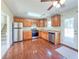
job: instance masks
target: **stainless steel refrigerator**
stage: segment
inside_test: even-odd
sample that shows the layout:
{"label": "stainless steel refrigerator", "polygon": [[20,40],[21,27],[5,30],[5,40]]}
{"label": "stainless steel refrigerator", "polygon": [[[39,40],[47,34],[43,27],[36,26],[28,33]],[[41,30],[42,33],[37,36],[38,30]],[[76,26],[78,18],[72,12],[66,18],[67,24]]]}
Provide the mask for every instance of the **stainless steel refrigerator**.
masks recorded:
{"label": "stainless steel refrigerator", "polygon": [[20,23],[16,22],[14,22],[13,25],[13,42],[18,42],[23,40],[23,23],[18,22]]}

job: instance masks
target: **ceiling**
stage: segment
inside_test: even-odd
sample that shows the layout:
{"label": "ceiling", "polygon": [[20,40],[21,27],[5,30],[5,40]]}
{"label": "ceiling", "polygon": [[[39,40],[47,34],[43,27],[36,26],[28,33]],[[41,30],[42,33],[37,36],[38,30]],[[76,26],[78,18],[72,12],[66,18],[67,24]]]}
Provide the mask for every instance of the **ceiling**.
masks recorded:
{"label": "ceiling", "polygon": [[[23,17],[34,18],[41,18],[54,15],[54,14],[64,12],[72,8],[77,7],[78,1],[79,0],[66,0],[63,7],[59,8],[57,8],[53,7],[50,11],[47,10],[48,8],[52,3],[53,2],[40,2],[40,0],[4,0],[5,2],[8,6],[15,16],[19,17]],[[31,17],[26,14],[29,12],[31,12],[36,13],[41,15],[41,17]]]}

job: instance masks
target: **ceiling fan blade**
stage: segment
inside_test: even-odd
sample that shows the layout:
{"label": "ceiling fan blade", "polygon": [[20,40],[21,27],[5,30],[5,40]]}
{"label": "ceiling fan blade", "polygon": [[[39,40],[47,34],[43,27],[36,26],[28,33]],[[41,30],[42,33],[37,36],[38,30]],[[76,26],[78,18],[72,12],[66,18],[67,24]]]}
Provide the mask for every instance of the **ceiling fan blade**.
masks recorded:
{"label": "ceiling fan blade", "polygon": [[53,6],[52,4],[47,10],[50,10]]}

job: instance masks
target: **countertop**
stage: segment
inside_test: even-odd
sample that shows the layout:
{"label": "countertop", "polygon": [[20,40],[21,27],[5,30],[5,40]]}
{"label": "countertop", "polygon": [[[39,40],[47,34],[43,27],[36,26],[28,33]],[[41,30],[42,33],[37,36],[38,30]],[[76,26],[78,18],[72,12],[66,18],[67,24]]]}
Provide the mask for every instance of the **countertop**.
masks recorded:
{"label": "countertop", "polygon": [[52,33],[60,32],[61,31],[51,30],[39,30],[37,31],[42,31]]}

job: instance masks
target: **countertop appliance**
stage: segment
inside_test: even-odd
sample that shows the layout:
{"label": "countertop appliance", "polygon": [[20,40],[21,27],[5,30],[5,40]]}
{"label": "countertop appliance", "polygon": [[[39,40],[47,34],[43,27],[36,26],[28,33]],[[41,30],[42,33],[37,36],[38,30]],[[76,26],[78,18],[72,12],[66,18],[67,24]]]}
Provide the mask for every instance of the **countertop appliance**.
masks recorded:
{"label": "countertop appliance", "polygon": [[13,42],[16,42],[24,40],[23,39],[23,23],[14,22],[13,25]]}
{"label": "countertop appliance", "polygon": [[32,39],[39,37],[38,36],[38,30],[36,29],[32,29]]}

